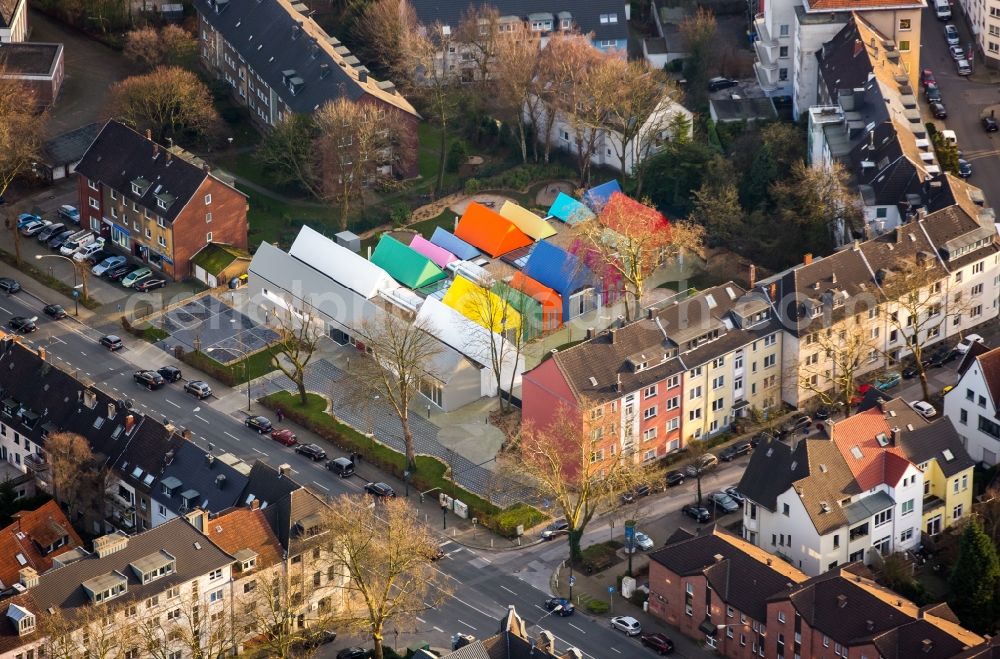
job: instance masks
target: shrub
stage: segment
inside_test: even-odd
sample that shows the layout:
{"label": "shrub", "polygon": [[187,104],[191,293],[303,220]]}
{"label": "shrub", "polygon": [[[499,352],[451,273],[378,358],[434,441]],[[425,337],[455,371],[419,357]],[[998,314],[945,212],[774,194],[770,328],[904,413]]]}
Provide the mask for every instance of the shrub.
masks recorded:
{"label": "shrub", "polygon": [[390,213],[390,217],[394,227],[398,228],[404,226],[408,222],[410,215],[410,210],[407,204],[400,202],[394,205]]}
{"label": "shrub", "polygon": [[468,152],[465,143],[461,140],[454,140],[451,144],[448,150],[447,157],[447,163],[446,170],[450,172],[457,172],[461,166],[468,160]]}
{"label": "shrub", "polygon": [[606,614],[610,608],[609,603],[602,600],[595,600],[597,599],[587,601],[585,607],[589,613],[597,615]]}
{"label": "shrub", "polygon": [[546,519],[545,515],[535,508],[522,503],[518,503],[493,516],[491,528],[505,537],[515,537],[518,524],[527,529],[536,526]]}
{"label": "shrub", "polygon": [[465,181],[464,188],[464,193],[472,195],[477,193],[482,189],[482,185],[480,180],[476,178],[470,178]]}

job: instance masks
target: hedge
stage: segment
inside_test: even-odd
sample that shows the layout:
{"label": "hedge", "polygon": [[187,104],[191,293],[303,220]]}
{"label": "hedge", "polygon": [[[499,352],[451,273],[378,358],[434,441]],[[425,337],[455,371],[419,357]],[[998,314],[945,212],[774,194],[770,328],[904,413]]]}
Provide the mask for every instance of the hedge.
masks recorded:
{"label": "hedge", "polygon": [[247,382],[247,361],[249,361],[249,379],[253,380],[277,369],[272,362],[272,357],[279,351],[274,346],[249,355],[248,359],[241,358],[228,365],[218,362],[205,352],[199,351],[181,351],[176,354],[180,360],[198,370],[203,372],[230,387],[236,386]]}
{"label": "hedge", "polygon": [[[405,455],[358,431],[327,413],[327,400],[317,394],[309,393],[306,405],[300,403],[297,394],[281,391],[261,398],[260,403],[271,410],[280,411],[289,420],[326,439],[346,452],[358,452],[363,459],[401,479],[406,468]],[[410,483],[420,491],[426,491],[434,488],[468,505],[471,516],[477,517],[483,526],[505,537],[516,537],[516,529],[520,524],[529,529],[545,520],[546,516],[534,507],[521,503],[502,509],[457,485],[447,477],[448,466],[438,458],[424,455],[416,455],[416,472],[410,475]]]}

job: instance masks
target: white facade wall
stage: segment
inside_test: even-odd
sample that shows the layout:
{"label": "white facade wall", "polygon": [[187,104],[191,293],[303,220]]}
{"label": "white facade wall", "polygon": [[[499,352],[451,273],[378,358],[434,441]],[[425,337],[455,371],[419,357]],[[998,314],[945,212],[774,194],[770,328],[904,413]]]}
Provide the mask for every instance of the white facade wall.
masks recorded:
{"label": "white facade wall", "polygon": [[[985,58],[986,65],[992,68],[1000,68],[1000,0],[958,0],[973,35],[973,39],[977,47],[976,57],[981,56]],[[966,44],[962,44],[964,49]]]}
{"label": "white facade wall", "polygon": [[837,17],[844,19],[826,23],[802,22],[798,14],[794,14],[795,22],[793,45],[794,58],[790,60],[792,67],[792,87],[793,117],[797,119],[799,115],[818,103],[819,66],[816,53],[841,30],[846,23],[847,15]]}
{"label": "white facade wall", "polygon": [[[760,86],[769,97],[791,96],[793,91],[792,56],[794,45],[795,7],[802,5],[801,0],[773,0],[765,3],[765,12],[754,17],[754,27],[758,38],[754,45],[756,58],[754,69]],[[782,57],[782,48],[786,48],[788,54]]]}
{"label": "white facade wall", "polygon": [[981,415],[988,422],[1000,424],[997,418],[996,401],[992,400],[988,387],[978,362],[973,362],[953,390],[946,394],[944,400],[944,415],[951,419],[971,457],[990,466],[997,464],[1000,459],[1000,439],[979,428]]}

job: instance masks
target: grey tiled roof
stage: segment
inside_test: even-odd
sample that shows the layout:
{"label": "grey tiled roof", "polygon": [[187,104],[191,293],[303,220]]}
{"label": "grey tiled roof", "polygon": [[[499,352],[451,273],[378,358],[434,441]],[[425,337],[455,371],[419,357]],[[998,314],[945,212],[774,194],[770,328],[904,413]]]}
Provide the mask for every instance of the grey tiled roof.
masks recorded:
{"label": "grey tiled roof", "polygon": [[45,163],[52,167],[79,162],[100,131],[103,125],[99,122],[95,122],[57,136],[44,143],[42,149],[42,155]]}
{"label": "grey tiled roof", "polygon": [[899,445],[910,461],[917,465],[935,459],[939,467],[946,478],[972,467],[975,463],[964,446],[951,420],[945,416],[927,425],[917,427],[912,431],[901,429]]}
{"label": "grey tiled roof", "polygon": [[[247,477],[234,468],[215,458],[209,463],[207,452],[195,445],[184,441],[175,451],[170,462],[163,470],[160,478],[154,485],[153,498],[176,514],[180,514],[184,502],[180,495],[183,491],[194,490],[200,495],[194,503],[205,511],[215,513],[234,506],[241,506],[246,504],[240,497],[248,481]],[[163,481],[168,478],[176,479],[181,484],[174,487],[172,495],[166,495],[162,489]]]}
{"label": "grey tiled roof", "polygon": [[[601,40],[616,40],[627,39],[628,29],[624,13],[625,3],[621,0],[588,0],[584,2],[568,0],[489,0],[485,4],[471,0],[412,0],[412,4],[421,22],[428,25],[438,21],[456,28],[470,7],[487,4],[496,8],[500,16],[516,16],[526,20],[530,14],[541,13],[552,13],[554,20],[559,12],[568,12],[582,34],[594,33],[594,38]],[[617,13],[617,23],[601,23],[601,14]]]}

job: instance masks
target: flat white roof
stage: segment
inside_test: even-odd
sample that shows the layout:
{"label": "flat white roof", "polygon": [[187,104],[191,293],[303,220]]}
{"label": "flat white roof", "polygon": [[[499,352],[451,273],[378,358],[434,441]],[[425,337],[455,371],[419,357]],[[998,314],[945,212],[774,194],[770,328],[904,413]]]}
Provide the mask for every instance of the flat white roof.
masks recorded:
{"label": "flat white roof", "polygon": [[391,290],[399,286],[385,270],[320,233],[307,226],[303,226],[288,252],[293,257],[312,267],[338,283],[370,300],[383,290]]}

